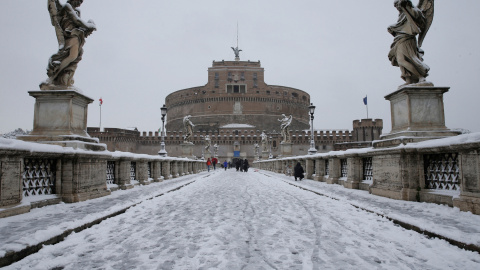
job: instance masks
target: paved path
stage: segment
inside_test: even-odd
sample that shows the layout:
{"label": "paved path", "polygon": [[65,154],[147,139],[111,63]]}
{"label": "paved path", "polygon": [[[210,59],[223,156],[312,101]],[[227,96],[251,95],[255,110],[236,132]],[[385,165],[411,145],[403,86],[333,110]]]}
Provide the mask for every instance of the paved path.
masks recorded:
{"label": "paved path", "polygon": [[[352,206],[348,201],[336,200],[297,188],[284,182],[283,176],[270,173],[251,171],[247,173],[218,170],[209,174],[190,176],[195,182],[177,191],[144,201],[120,215],[110,218],[91,228],[69,236],[64,242],[43,249],[6,269],[23,269],[28,267],[39,269],[223,269],[480,269],[480,257],[478,253],[463,250],[438,239],[429,239],[422,235],[395,225],[387,219]],[[304,181],[296,184],[315,183],[312,181]]]}

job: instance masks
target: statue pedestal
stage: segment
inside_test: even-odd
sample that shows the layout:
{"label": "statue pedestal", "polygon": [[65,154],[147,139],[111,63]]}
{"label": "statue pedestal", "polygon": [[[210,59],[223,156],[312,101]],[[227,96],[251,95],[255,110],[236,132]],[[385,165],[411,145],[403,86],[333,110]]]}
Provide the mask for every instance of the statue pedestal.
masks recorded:
{"label": "statue pedestal", "polygon": [[449,87],[419,86],[406,86],[386,96],[385,99],[390,101],[391,113],[392,131],[388,134],[381,135],[379,141],[374,141],[372,145],[376,148],[391,147],[403,144],[441,138],[458,135],[460,133],[449,130],[445,125],[443,94],[449,91]]}
{"label": "statue pedestal", "polygon": [[268,160],[269,158],[270,152],[268,151],[262,151],[262,160]]}
{"label": "statue pedestal", "polygon": [[283,142],[280,143],[281,155],[283,157],[287,157],[292,156],[292,149],[293,143]]}
{"label": "statue pedestal", "polygon": [[209,158],[212,158],[212,154],[209,152],[205,152],[204,154],[204,158],[205,160]]}
{"label": "statue pedestal", "polygon": [[76,91],[70,90],[48,90],[46,91],[29,91],[29,94],[36,99],[34,111],[34,123],[32,132],[28,135],[24,136],[19,136],[18,139],[25,141],[59,145],[65,147],[70,147],[98,151],[103,151],[107,148],[105,144],[100,144],[98,139],[90,137],[87,133],[87,124],[88,104],[93,103],[92,99]]}
{"label": "statue pedestal", "polygon": [[180,144],[182,152],[182,157],[190,158],[194,158],[193,152],[194,144],[192,143],[183,143],[181,144]]}

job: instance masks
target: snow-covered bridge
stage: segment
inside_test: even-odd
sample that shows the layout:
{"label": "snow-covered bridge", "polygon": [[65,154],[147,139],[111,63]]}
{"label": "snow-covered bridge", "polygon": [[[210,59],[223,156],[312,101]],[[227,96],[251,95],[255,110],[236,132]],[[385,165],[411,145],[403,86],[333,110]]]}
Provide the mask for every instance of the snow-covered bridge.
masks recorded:
{"label": "snow-covered bridge", "polygon": [[45,246],[38,252],[6,267],[6,269],[89,269],[97,268],[106,269],[339,269],[478,269],[480,265],[480,253],[460,249],[444,240],[428,237],[394,224],[393,219],[430,231],[462,243],[480,246],[479,216],[440,205],[400,201],[371,195],[366,192],[308,180],[296,182],[290,177],[261,170],[251,170],[247,173],[218,170],[204,172],[133,189],[114,192],[109,196],[73,204],[59,204],[33,210],[29,213],[3,219],[0,223],[0,256],[6,257],[7,252],[15,252],[53,238],[62,233],[99,220],[108,215],[112,216],[99,224],[71,235],[54,245]]}

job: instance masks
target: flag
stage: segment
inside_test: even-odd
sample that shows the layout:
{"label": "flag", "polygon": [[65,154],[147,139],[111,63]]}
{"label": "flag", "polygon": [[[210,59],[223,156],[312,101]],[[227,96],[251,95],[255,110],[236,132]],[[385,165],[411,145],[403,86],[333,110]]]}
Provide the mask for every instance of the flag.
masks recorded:
{"label": "flag", "polygon": [[100,107],[103,103],[103,99],[101,97],[99,100],[100,104],[99,103]]}
{"label": "flag", "polygon": [[367,95],[364,99],[363,97],[363,101],[364,105],[367,105]]}

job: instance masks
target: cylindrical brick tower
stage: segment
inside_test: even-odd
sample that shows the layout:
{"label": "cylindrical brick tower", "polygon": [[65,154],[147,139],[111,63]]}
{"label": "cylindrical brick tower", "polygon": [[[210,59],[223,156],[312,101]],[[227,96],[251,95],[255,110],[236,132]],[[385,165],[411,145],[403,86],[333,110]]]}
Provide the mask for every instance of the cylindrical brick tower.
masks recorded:
{"label": "cylindrical brick tower", "polygon": [[264,71],[259,62],[243,61],[214,61],[212,67],[208,68],[208,81],[206,85],[175,91],[166,97],[166,104],[168,111],[166,127],[167,131],[183,131],[183,118],[187,115],[191,115],[190,119],[195,125],[195,131],[214,131],[227,124],[247,124],[253,126],[258,130],[265,130],[270,132],[274,130],[279,131],[280,127],[279,119],[282,114],[293,115],[293,119],[290,130],[305,130],[309,128],[309,118],[308,107],[310,103],[310,95],[304,91],[290,87],[271,85],[267,85],[264,81]]}

